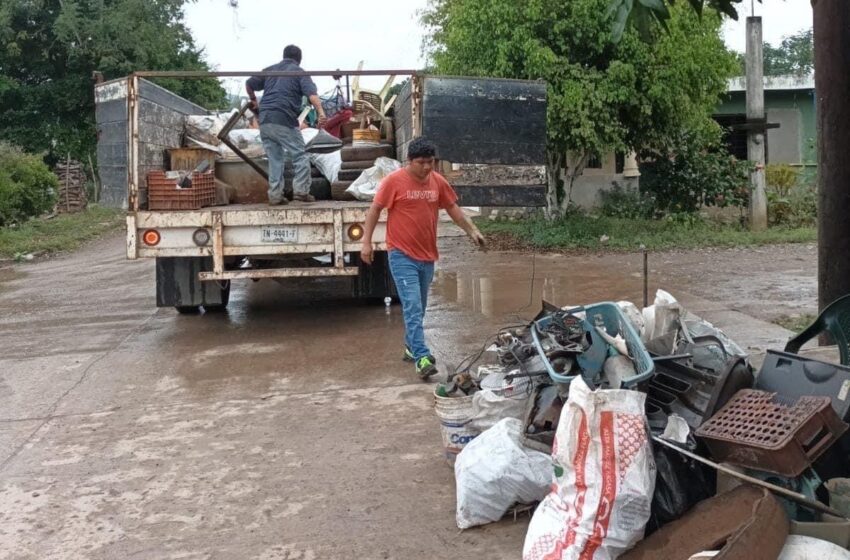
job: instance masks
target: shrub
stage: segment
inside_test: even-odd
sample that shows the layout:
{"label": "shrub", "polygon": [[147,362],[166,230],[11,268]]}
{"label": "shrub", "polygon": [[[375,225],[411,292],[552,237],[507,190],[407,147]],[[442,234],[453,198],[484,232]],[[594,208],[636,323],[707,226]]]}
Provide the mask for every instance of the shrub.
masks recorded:
{"label": "shrub", "polygon": [[724,148],[699,146],[684,144],[671,153],[642,153],[640,190],[655,199],[657,210],[667,213],[692,213],[704,206],[727,206],[746,207],[749,197],[748,174],[750,167],[749,162],[739,161],[728,153]]}
{"label": "shrub", "polygon": [[38,156],[25,153],[18,148],[6,143],[0,142],[0,226],[5,226],[26,221],[28,218],[42,214],[51,208],[57,191],[58,181],[56,177]]}
{"label": "shrub", "polygon": [[793,227],[810,226],[815,224],[817,213],[817,201],[816,176],[802,175],[800,170],[786,164],[770,164],[765,167],[766,183],[766,190],[768,201],[768,220],[771,225],[779,225]]}
{"label": "shrub", "polygon": [[604,216],[631,219],[648,219],[656,216],[656,203],[654,197],[634,189],[624,188],[616,183],[612,189],[600,193],[601,206],[598,211]]}

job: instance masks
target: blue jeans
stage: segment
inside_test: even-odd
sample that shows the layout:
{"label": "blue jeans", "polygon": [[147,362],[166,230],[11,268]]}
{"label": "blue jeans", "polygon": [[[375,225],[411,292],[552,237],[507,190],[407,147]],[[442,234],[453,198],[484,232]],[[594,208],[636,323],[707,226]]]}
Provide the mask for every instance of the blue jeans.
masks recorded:
{"label": "blue jeans", "polygon": [[287,152],[292,161],[294,174],[293,181],[293,190],[295,194],[309,194],[311,182],[310,161],[300,129],[269,123],[260,125],[260,133],[262,141],[269,163],[269,202],[281,202],[284,198],[284,182],[283,177],[285,162]]}
{"label": "blue jeans", "polygon": [[417,361],[421,357],[432,355],[425,342],[423,323],[427,302],[429,288],[434,272],[434,262],[428,261],[420,261],[410,258],[401,251],[393,249],[389,253],[389,265],[401,303],[405,327],[405,343]]}

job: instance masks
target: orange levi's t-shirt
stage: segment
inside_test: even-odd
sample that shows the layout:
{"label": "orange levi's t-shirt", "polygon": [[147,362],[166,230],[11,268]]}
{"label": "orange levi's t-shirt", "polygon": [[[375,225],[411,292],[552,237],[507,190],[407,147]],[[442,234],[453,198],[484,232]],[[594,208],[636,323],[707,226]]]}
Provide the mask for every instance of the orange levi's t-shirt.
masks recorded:
{"label": "orange levi's t-shirt", "polygon": [[389,249],[396,249],[415,260],[432,262],[438,260],[437,238],[438,209],[448,209],[458,201],[458,196],[443,176],[432,171],[425,181],[418,180],[403,167],[387,176],[381,183],[375,198],[375,203],[388,210],[386,241]]}

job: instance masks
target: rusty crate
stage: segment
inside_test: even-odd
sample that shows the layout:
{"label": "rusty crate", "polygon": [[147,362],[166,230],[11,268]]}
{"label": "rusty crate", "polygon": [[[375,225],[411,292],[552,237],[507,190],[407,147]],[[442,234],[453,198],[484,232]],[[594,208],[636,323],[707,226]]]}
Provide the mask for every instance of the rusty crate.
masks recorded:
{"label": "rusty crate", "polygon": [[192,173],[192,187],[183,189],[178,188],[178,179],[169,179],[163,171],[152,171],[147,174],[148,196],[148,209],[153,210],[195,210],[204,207],[214,205],[216,198],[214,173],[210,171],[199,173]]}
{"label": "rusty crate", "polygon": [[696,431],[697,436],[703,439],[716,460],[790,477],[798,476],[842,435],[849,428],[835,413],[829,397],[803,396],[795,400],[778,397],[776,393],[747,389],[740,391],[719,411]]}

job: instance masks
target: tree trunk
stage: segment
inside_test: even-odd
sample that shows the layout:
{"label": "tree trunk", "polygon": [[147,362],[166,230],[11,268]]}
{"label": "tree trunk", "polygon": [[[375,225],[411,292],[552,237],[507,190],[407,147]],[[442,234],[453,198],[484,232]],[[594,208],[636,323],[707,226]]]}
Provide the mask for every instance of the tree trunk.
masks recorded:
{"label": "tree trunk", "polygon": [[557,219],[560,215],[560,211],[558,203],[558,179],[560,174],[563,161],[563,154],[561,151],[547,150],[547,168],[546,219],[550,221]]}
{"label": "tree trunk", "polygon": [[821,309],[839,297],[850,293],[850,181],[850,9],[846,0],[812,0],[814,19],[813,26],[814,42],[815,89],[817,98],[818,202],[818,283],[819,305]]}
{"label": "tree trunk", "polygon": [[572,193],[575,181],[583,172],[589,160],[590,156],[590,152],[584,152],[575,163],[575,164],[567,175],[567,183],[565,186],[565,190],[564,195],[561,201],[561,214],[566,215],[572,203]]}

